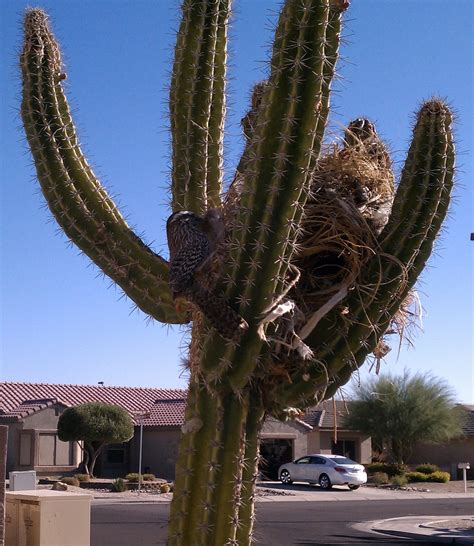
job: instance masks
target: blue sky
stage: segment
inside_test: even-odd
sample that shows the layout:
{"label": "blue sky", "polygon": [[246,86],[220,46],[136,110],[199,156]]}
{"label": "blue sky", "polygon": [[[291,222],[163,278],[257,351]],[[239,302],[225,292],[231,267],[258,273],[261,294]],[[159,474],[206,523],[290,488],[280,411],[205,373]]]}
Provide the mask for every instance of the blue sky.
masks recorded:
{"label": "blue sky", "polygon": [[[181,330],[147,322],[143,314],[131,312],[131,305],[75,248],[71,248],[52,222],[40,196],[19,120],[19,80],[17,64],[23,10],[30,2],[2,0],[1,9],[1,275],[1,351],[0,374],[1,380],[93,384],[185,387],[186,379],[179,368],[184,338]],[[390,354],[381,370],[431,372],[451,384],[459,401],[474,402],[473,349],[473,245],[468,236],[474,229],[472,202],[472,59],[473,3],[469,0],[356,0],[349,10],[342,53],[345,61],[340,64],[330,128],[335,135],[352,118],[363,116],[371,118],[390,145],[399,169],[409,141],[413,112],[421,100],[435,94],[447,97],[459,115],[456,127],[459,172],[455,203],[442,238],[418,289],[424,308],[423,332],[417,334],[414,348],[403,348],[398,358]],[[117,199],[129,221],[159,251],[166,255],[165,223],[168,215],[167,203],[169,142],[166,127],[166,101],[175,29],[178,23],[178,2],[165,0],[91,1],[48,0],[40,4],[50,13],[54,30],[61,43],[68,75],[67,89],[84,152],[105,185]],[[242,147],[239,122],[245,111],[251,84],[265,76],[265,62],[280,1],[236,0],[231,31],[229,105],[226,147],[226,177],[230,178]]]}

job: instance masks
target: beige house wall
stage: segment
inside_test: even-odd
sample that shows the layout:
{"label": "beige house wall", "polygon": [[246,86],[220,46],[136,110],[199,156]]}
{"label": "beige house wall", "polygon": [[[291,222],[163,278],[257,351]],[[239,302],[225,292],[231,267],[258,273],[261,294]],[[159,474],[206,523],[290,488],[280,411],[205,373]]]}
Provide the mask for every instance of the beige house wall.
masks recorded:
{"label": "beige house wall", "polygon": [[[16,470],[35,470],[39,473],[56,473],[67,472],[77,467],[81,460],[81,452],[77,443],[66,443],[54,438],[57,432],[57,424],[60,412],[65,408],[61,406],[52,406],[24,418],[22,422],[8,424],[9,438],[7,456],[7,473]],[[63,464],[55,465],[52,450],[54,449],[57,459]],[[23,448],[20,453],[20,446]]]}
{"label": "beige house wall", "polygon": [[452,478],[460,477],[460,473],[458,473],[457,468],[458,463],[463,462],[469,462],[471,467],[469,474],[470,479],[474,479],[474,436],[464,440],[453,441],[443,444],[418,444],[415,448],[409,460],[410,465],[416,465],[424,463],[430,463],[438,465],[441,469],[450,472]]}
{"label": "beige house wall", "polygon": [[265,421],[261,432],[259,436],[261,440],[268,439],[287,439],[292,440],[293,448],[293,453],[292,458],[295,459],[305,455],[308,453],[308,434],[310,429],[304,425],[296,421],[281,422],[269,416]]}
{"label": "beige house wall", "polygon": [[[338,431],[337,436],[339,440],[350,440],[355,441],[356,451],[356,460],[362,464],[367,464],[371,462],[372,449],[370,436],[355,433],[347,431]],[[307,441],[308,445],[308,453],[312,453],[331,454],[334,435],[334,431],[320,430],[313,430],[308,435]]]}
{"label": "beige house wall", "polygon": [[[148,471],[162,478],[169,479],[174,479],[175,473],[175,465],[178,455],[178,446],[181,433],[180,428],[157,428],[145,427],[143,436],[142,472]],[[130,472],[138,472],[139,462],[139,448],[140,432],[139,427],[135,427],[135,432],[134,436],[130,442]]]}

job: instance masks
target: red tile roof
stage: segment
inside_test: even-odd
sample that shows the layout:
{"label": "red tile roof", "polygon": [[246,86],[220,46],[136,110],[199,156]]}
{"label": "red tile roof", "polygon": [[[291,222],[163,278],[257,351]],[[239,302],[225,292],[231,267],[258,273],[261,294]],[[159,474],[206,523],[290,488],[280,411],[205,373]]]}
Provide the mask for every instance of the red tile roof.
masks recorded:
{"label": "red tile roof", "polygon": [[143,421],[144,426],[176,426],[180,427],[185,422],[185,415],[186,401],[183,399],[172,399],[170,400],[160,400],[155,402],[150,411],[150,416]]}
{"label": "red tile roof", "polygon": [[[19,420],[54,404],[60,404],[68,407],[89,402],[98,401],[123,407],[133,416],[138,413],[150,412],[150,418],[144,421],[144,426],[168,426],[181,425],[184,421],[184,411],[186,391],[181,389],[169,389],[134,387],[116,387],[88,385],[45,384],[2,382],[0,386],[0,420]],[[135,422],[138,423],[138,418],[134,417]]]}
{"label": "red tile roof", "polygon": [[350,407],[350,402],[345,402],[341,400],[335,400],[336,412],[336,419],[334,413],[334,404],[332,400],[328,400],[321,403],[316,407],[310,408],[306,411],[305,415],[301,417],[302,420],[314,428],[325,429],[334,429],[335,424],[336,422],[338,430],[344,430],[343,422],[346,415],[348,415],[348,411]]}

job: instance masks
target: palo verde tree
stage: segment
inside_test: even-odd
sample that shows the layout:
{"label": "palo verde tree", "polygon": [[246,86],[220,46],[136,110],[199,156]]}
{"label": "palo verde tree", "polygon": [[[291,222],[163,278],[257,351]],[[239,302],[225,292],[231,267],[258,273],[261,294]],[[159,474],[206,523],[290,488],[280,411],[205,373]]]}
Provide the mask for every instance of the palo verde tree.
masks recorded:
{"label": "palo verde tree", "polygon": [[60,415],[58,422],[58,436],[61,441],[70,441],[83,442],[83,445],[79,444],[84,454],[84,464],[87,474],[93,475],[96,461],[106,444],[126,442],[133,437],[134,429],[133,421],[127,411],[118,406],[97,402],[91,402],[68,408]]}
{"label": "palo verde tree", "polygon": [[190,377],[185,422],[179,450],[169,528],[169,545],[250,545],[254,518],[254,491],[258,461],[258,435],[266,414],[287,420],[336,392],[373,351],[379,357],[387,351],[384,335],[393,330],[394,318],[404,305],[429,256],[448,207],[453,178],[454,155],[450,109],[436,97],[423,103],[417,113],[411,145],[396,190],[389,155],[370,120],[357,118],[349,124],[340,143],[321,149],[325,128],[346,0],[285,0],[278,20],[267,79],[255,85],[249,110],[242,122],[246,143],[232,183],[225,193],[223,187],[223,138],[228,24],[232,0],[184,0],[172,71],[169,106],[172,148],[170,193],[172,213],[167,224],[170,261],[158,255],[132,231],[82,154],[63,87],[64,73],[58,45],[43,10],[30,8],[25,15],[25,36],[21,59],[23,86],[22,117],[41,188],[55,218],[68,237],[150,317],[169,324],[193,323],[188,363]]}
{"label": "palo verde tree", "polygon": [[344,426],[370,434],[377,449],[386,452],[392,462],[403,464],[407,462],[415,445],[420,442],[439,443],[462,434],[462,422],[464,415],[461,407],[456,404],[452,391],[447,383],[429,374],[416,374],[412,376],[406,371],[400,376],[388,374],[370,378],[358,387],[351,405],[351,410],[344,420]]}

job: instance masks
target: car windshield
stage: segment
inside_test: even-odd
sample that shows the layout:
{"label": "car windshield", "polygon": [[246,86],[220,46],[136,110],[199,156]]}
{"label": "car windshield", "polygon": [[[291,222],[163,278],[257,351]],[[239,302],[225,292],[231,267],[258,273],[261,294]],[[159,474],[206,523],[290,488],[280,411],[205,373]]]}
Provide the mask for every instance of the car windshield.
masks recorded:
{"label": "car windshield", "polygon": [[336,457],[332,458],[332,461],[337,464],[342,464],[351,465],[358,464],[358,463],[348,458],[344,457],[340,456],[342,457]]}

